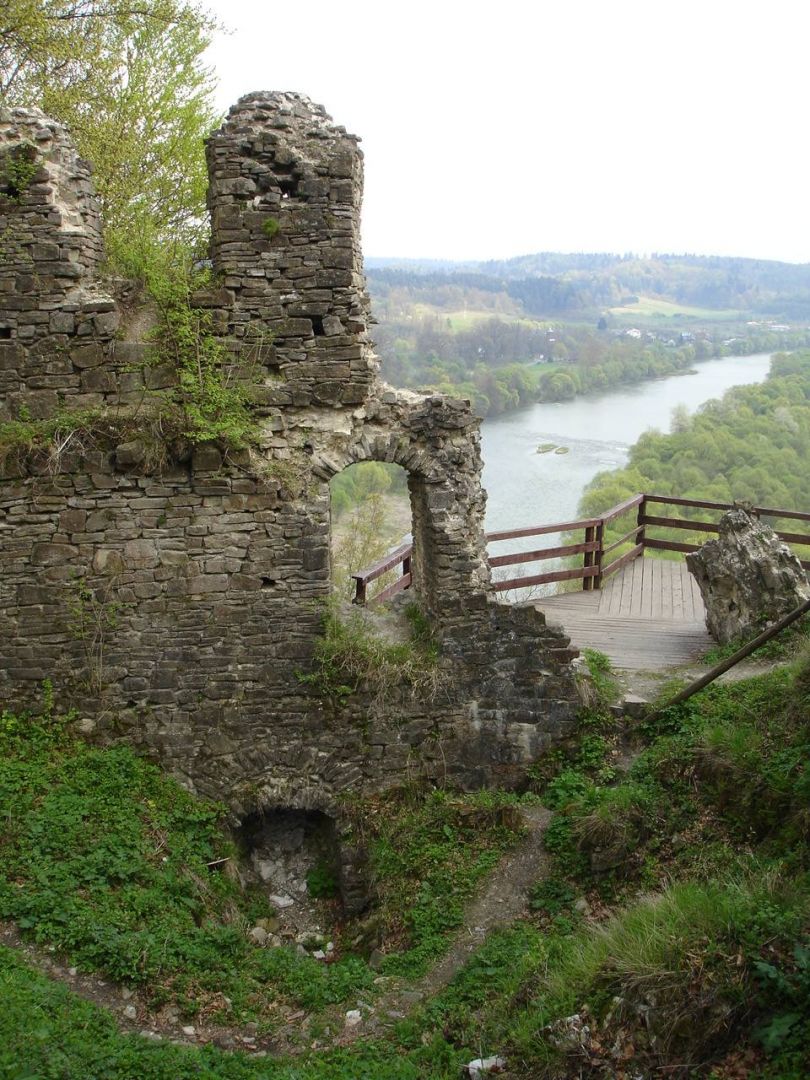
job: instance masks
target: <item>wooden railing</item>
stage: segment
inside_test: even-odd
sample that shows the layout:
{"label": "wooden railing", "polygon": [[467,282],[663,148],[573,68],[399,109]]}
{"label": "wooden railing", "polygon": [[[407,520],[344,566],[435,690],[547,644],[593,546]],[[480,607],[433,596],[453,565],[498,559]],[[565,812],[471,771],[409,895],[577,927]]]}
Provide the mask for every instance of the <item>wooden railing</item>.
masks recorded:
{"label": "wooden railing", "polygon": [[[649,493],[639,493],[612,508],[599,517],[486,533],[487,543],[559,533],[583,532],[583,541],[528,551],[489,556],[490,567],[495,568],[583,555],[581,566],[494,581],[491,587],[497,592],[562,581],[581,579],[583,590],[599,589],[606,578],[644,554],[645,549],[684,552],[696,551],[700,545],[648,536],[648,528],[677,529],[700,533],[717,533],[719,528],[716,522],[648,514],[648,506],[654,504],[724,512],[732,508],[732,504],[679,498]],[[412,544],[404,544],[381,560],[351,575],[357,585],[353,603],[362,604],[384,600],[409,587],[411,583]],[[605,526],[636,509],[635,525],[618,537],[605,545]],[[810,513],[753,506],[756,516],[810,522]],[[370,583],[400,565],[402,575],[371,598],[367,592]],[[777,536],[788,544],[810,546],[810,535],[777,530]],[[810,569],[810,561],[802,560],[804,569]],[[629,548],[618,555],[614,554],[629,544]]]}

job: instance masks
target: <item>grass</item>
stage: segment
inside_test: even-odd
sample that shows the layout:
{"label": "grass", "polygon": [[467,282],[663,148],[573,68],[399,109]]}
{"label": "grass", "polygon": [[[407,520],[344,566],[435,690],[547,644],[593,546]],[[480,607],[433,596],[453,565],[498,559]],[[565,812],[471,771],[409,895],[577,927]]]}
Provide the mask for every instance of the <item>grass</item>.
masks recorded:
{"label": "grass", "polygon": [[[751,999],[762,954],[775,955],[794,942],[810,912],[810,893],[789,879],[766,873],[761,880],[740,878],[708,883],[686,882],[674,884],[617,912],[600,927],[588,928],[553,943],[545,967],[537,971],[524,991],[531,1001],[514,1023],[511,1053],[532,1066],[531,1076],[558,1076],[561,1062],[585,1059],[592,1066],[617,1068],[629,1058],[637,1068],[660,1069],[675,1061],[684,1069],[697,1068],[749,1019],[755,1007]],[[572,1028],[560,1021],[562,1017],[583,1016],[590,1030],[572,1054],[566,1035]]]}
{"label": "grass", "polygon": [[718,322],[739,321],[744,318],[744,313],[734,309],[713,309],[681,304],[661,298],[641,295],[635,303],[610,308],[611,314],[621,319],[625,316],[631,316],[637,320],[640,318],[652,320],[665,319],[693,319]]}
{"label": "grass", "polygon": [[536,320],[518,314],[485,309],[478,310],[470,309],[449,310],[426,304],[417,304],[412,307],[414,319],[435,318],[439,320],[452,331],[457,332],[469,330],[482,322],[494,319],[513,324],[518,324],[531,329],[547,329],[551,325],[548,321]]}
{"label": "grass", "polygon": [[[784,630],[775,637],[758,648],[750,657],[759,660],[784,661],[794,657],[810,644],[810,617],[806,616]],[[764,625],[749,634],[741,636],[726,644],[713,647],[702,657],[701,662],[708,666],[712,666],[732,656],[736,651],[760,634],[765,629]]]}
{"label": "grass", "polygon": [[377,896],[375,920],[379,927],[386,956],[383,967],[384,973],[415,977],[424,973],[430,963],[444,952],[450,935],[462,925],[465,902],[470,900],[480,882],[521,838],[524,830],[515,795],[482,791],[471,795],[439,790],[423,792],[405,790],[358,802],[351,809],[359,832],[370,851]]}
{"label": "grass", "polygon": [[238,1052],[226,1053],[211,1046],[197,1049],[120,1033],[111,1014],[76,997],[63,987],[30,970],[6,949],[0,949],[0,997],[4,1003],[0,1015],[0,1077],[10,1080],[172,1080],[379,1080],[383,1076],[392,1080],[419,1080],[423,1075],[418,1064],[406,1057],[392,1055],[388,1046],[370,1044],[318,1054],[304,1060],[275,1061]]}
{"label": "grass", "polygon": [[[531,918],[491,935],[451,984],[377,1041],[275,1061],[143,1041],[117,1032],[112,1018],[30,971],[0,949],[0,1077],[222,1078],[450,1080],[471,1057],[503,1054],[513,1075],[541,1078],[682,1074],[717,1079],[800,1080],[810,1073],[810,727],[810,659],[804,658],[754,679],[714,687],[638,727],[638,757],[625,775],[611,765],[619,729],[604,707],[610,688],[610,668],[597,653],[589,662],[601,694],[582,719],[577,737],[536,767],[531,784],[555,813],[546,835],[552,870],[530,893]],[[2,717],[0,872],[2,909],[40,942],[57,944],[85,966],[119,973],[157,995],[174,995],[204,1009],[211,986],[234,996],[235,1021],[254,1015],[268,1031],[277,1007],[298,1001],[309,1011],[371,995],[373,973],[355,956],[329,967],[284,950],[247,949],[243,930],[260,908],[228,878],[211,872],[207,863],[229,851],[215,807],[197,801],[126,750],[96,750],[72,739],[68,724],[46,711],[41,718]],[[474,889],[521,836],[517,795],[411,789],[359,801],[350,808],[357,841],[369,846],[379,895],[369,926],[377,931],[383,973],[417,977],[443,952]]]}
{"label": "grass", "polygon": [[260,894],[243,893],[234,877],[220,871],[235,854],[221,827],[222,808],[195,798],[127,748],[98,749],[71,736],[69,720],[47,712],[38,717],[3,714],[0,723],[0,916],[11,919],[34,940],[63,952],[78,966],[142,988],[155,1004],[174,1000],[186,1017],[216,1010],[224,993],[232,1002],[231,1023],[254,1019],[272,1027],[287,1005],[321,1010],[372,984],[373,973],[356,957],[345,957],[327,966],[287,948],[259,949],[249,943],[246,932],[256,919],[274,914]]}
{"label": "grass", "polygon": [[323,618],[323,632],[316,642],[312,671],[297,675],[300,682],[313,688],[317,694],[339,708],[358,692],[370,693],[377,705],[406,690],[413,696],[419,695],[425,700],[434,700],[440,691],[439,655],[429,622],[416,604],[409,604],[405,609],[409,639],[402,641],[391,641],[378,635],[368,613],[355,609],[344,611],[335,597],[325,607]]}
{"label": "grass", "polygon": [[[491,937],[467,968],[436,999],[400,1027],[399,1038],[406,1049],[424,1045],[446,1055],[448,1044],[476,1053],[505,1055],[511,1075],[540,1078],[670,1075],[799,1080],[810,1073],[810,854],[807,828],[810,692],[810,663],[804,662],[745,682],[716,687],[642,729],[639,756],[625,778],[608,765],[614,734],[606,717],[587,716],[574,743],[537,766],[534,781],[556,813],[545,839],[553,860],[552,873],[531,890],[532,919]],[[612,856],[594,865],[593,851]]]}
{"label": "grass", "polygon": [[[72,717],[59,717],[49,704],[40,716],[2,714],[0,726],[0,916],[14,920],[26,936],[65,955],[71,964],[141,989],[153,1009],[172,1002],[185,1018],[235,1025],[254,1019],[263,1033],[274,1030],[294,1008],[316,1013],[356,1001],[358,994],[372,994],[375,974],[359,956],[350,954],[336,927],[337,959],[328,965],[286,947],[256,948],[246,933],[256,920],[274,914],[261,894],[242,890],[236,877],[221,871],[236,862],[237,854],[221,827],[222,808],[194,797],[126,747],[94,748],[72,735]],[[428,790],[410,790],[354,803],[351,809],[354,828],[370,845],[380,901],[374,919],[388,955],[388,970],[418,974],[443,951],[478,883],[523,833],[515,796],[491,793],[468,795]],[[330,919],[329,900],[324,900],[324,918]],[[232,1004],[223,1013],[223,994]]]}

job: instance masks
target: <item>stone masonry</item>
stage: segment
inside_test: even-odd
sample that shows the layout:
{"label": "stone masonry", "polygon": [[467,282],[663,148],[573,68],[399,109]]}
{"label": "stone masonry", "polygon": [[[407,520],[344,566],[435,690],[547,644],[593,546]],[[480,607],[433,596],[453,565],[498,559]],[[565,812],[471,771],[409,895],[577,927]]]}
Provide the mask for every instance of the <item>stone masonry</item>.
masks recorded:
{"label": "stone masonry", "polygon": [[[43,680],[52,679],[58,702],[74,704],[100,739],[124,738],[143,747],[197,791],[226,801],[236,817],[275,806],[333,812],[345,792],[375,790],[421,774],[470,786],[517,782],[540,751],[571,731],[577,700],[568,640],[537,611],[498,603],[490,590],[484,538],[479,425],[465,401],[392,389],[378,381],[358,237],[363,163],[357,141],[303,96],[260,92],[241,99],[208,144],[214,286],[196,297],[255,387],[263,434],[258,455],[234,454],[210,444],[154,461],[132,434],[132,422],[174,375],[142,364],[149,347],[121,336],[122,313],[100,283],[101,238],[89,167],[77,158],[66,131],[34,110],[0,111],[0,177],[5,154],[31,154],[37,168],[24,191],[0,188],[0,422],[104,405],[111,419],[107,442],[66,435],[55,452],[13,457],[0,469],[0,701],[14,709],[35,701]],[[441,643],[442,693],[436,701],[415,700],[405,688],[393,688],[383,704],[360,693],[339,710],[299,679],[310,669],[331,579],[329,479],[349,464],[364,460],[395,461],[408,471],[413,515],[415,592]],[[115,421],[129,418],[127,439],[114,440]]]}

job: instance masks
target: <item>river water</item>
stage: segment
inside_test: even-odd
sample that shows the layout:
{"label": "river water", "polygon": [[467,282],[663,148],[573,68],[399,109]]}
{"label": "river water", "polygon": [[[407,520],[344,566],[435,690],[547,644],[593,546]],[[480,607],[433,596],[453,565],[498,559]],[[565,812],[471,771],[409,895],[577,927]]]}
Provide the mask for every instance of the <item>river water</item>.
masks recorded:
{"label": "river water", "polygon": [[[761,383],[769,373],[771,353],[746,356],[733,356],[697,363],[693,374],[675,375],[626,386],[607,392],[582,396],[564,403],[538,403],[486,421],[482,425],[483,484],[488,494],[486,529],[492,531],[575,519],[584,488],[598,472],[626,465],[630,446],[650,427],[669,432],[673,408],[684,404],[691,413],[707,400],[720,396],[733,385]],[[555,545],[558,541],[555,535],[499,543],[493,554]],[[567,453],[537,453],[538,446],[545,443],[566,448]],[[536,573],[552,567],[547,563],[524,568],[524,573]],[[508,567],[508,576],[518,576],[522,567]]]}

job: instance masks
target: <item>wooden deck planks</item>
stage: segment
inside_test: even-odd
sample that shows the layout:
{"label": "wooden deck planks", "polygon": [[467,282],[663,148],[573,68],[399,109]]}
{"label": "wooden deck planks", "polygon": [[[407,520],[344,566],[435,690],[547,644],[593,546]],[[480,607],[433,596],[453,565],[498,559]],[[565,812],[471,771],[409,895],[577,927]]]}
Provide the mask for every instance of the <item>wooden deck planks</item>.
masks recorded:
{"label": "wooden deck planks", "polygon": [[601,591],[567,593],[538,600],[535,605],[552,621],[560,622],[578,648],[595,648],[607,654],[616,667],[628,670],[652,670],[683,665],[695,659],[714,644],[705,629],[703,604],[697,585],[683,562],[639,557],[607,581]]}

